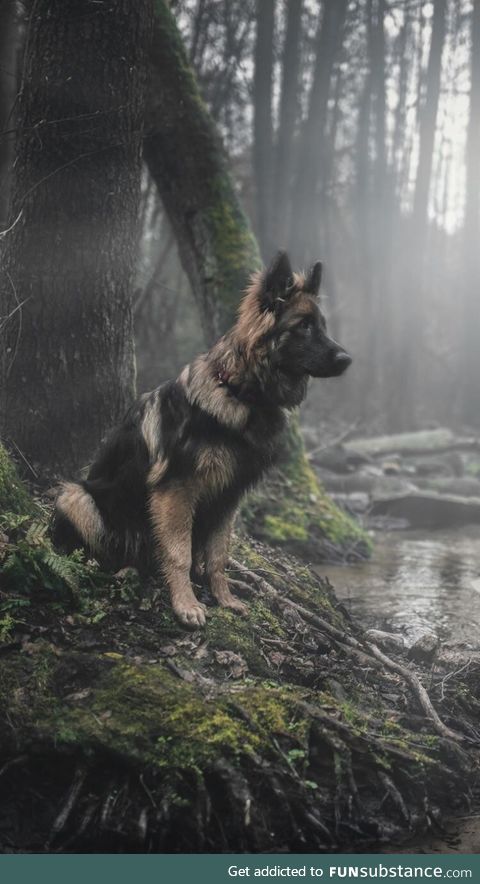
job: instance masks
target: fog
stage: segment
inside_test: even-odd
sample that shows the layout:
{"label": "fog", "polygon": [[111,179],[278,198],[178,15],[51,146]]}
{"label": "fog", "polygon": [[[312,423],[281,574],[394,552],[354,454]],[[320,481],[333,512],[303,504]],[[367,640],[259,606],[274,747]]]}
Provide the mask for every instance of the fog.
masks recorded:
{"label": "fog", "polygon": [[[479,425],[480,397],[477,391],[479,310],[477,297],[480,139],[479,3],[441,1],[433,3],[368,0],[361,2],[261,2],[185,1],[174,4],[205,100],[220,127],[242,202],[255,227],[265,262],[279,247],[288,249],[294,266],[303,267],[320,258],[325,263],[323,306],[331,328],[354,355],[354,366],[343,381],[313,389],[309,399],[321,409],[327,395],[335,400],[335,414],[377,430],[406,430],[434,424]],[[140,271],[142,282],[154,276],[159,307],[170,291],[187,291],[160,207],[156,208],[145,182],[144,261]],[[177,361],[188,355],[189,296],[175,318],[176,335],[183,341]],[[150,360],[159,360],[153,344],[151,354],[139,348],[140,381],[148,387]],[[146,298],[140,311],[151,319],[155,307]],[[139,341],[145,339],[139,314]],[[199,342],[191,340],[192,353]]]}

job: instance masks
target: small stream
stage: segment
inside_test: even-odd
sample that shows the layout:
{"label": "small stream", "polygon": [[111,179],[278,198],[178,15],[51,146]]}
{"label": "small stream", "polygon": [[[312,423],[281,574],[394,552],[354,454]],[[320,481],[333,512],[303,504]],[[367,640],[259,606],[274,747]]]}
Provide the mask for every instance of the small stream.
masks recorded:
{"label": "small stream", "polygon": [[421,530],[377,532],[374,538],[374,552],[369,561],[349,566],[319,565],[316,569],[320,575],[328,577],[335,588],[336,595],[353,615],[365,625],[403,633],[409,645],[426,632],[435,632],[441,639],[480,647],[480,525],[469,525],[461,528],[429,532]]}
{"label": "small stream", "polygon": [[[321,576],[327,576],[333,585],[337,596],[356,619],[368,626],[403,633],[409,645],[426,632],[434,632],[442,639],[480,647],[480,525],[470,525],[461,528],[430,532],[416,530],[404,531],[377,532],[374,538],[374,553],[369,561],[349,566],[319,565],[316,569]],[[480,853],[480,814],[447,821],[444,837],[426,836],[406,846],[394,846],[382,852],[431,853]]]}

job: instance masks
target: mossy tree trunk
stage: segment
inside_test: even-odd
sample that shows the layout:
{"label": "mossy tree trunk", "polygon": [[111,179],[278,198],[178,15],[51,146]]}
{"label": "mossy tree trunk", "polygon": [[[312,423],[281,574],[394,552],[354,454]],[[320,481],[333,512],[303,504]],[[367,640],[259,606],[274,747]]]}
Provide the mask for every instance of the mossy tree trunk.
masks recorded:
{"label": "mossy tree trunk", "polygon": [[134,364],[130,289],[135,257],[143,127],[146,46],[151,32],[151,1],[92,4],[86,0],[39,0],[31,6],[27,58],[19,104],[12,218],[19,218],[6,239],[4,268],[0,278],[1,316],[5,319],[0,360],[2,393],[0,403],[2,435],[41,476],[51,469],[62,474],[76,471],[92,454],[106,430],[123,414],[134,393]]}
{"label": "mossy tree trunk", "polygon": [[[178,241],[180,256],[198,306],[207,343],[211,344],[233,322],[241,293],[251,273],[260,266],[259,251],[248,221],[240,205],[228,167],[227,158],[212,119],[201,97],[173,16],[164,0],[157,0],[155,30],[152,46],[152,75],[147,117],[144,155]],[[363,534],[351,520],[339,512],[320,487],[307,462],[297,423],[292,420],[284,457],[273,482],[266,485],[247,512],[248,527],[270,542],[284,544],[294,551],[318,558],[335,553],[367,550],[368,545]]]}
{"label": "mossy tree trunk", "polygon": [[176,236],[181,260],[197,302],[206,340],[209,345],[231,324],[238,303],[239,293],[245,287],[249,274],[260,266],[258,247],[237,197],[229,172],[227,158],[213,122],[201,97],[173,16],[164,0],[157,0],[152,52],[151,76],[144,145],[144,156]]}

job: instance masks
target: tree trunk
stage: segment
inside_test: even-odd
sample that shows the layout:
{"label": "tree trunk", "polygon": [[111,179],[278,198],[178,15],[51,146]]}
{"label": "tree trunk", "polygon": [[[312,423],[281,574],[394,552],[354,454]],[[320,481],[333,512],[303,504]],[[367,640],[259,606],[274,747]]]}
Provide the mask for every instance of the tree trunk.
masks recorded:
{"label": "tree trunk", "polygon": [[464,235],[464,256],[463,305],[465,369],[463,375],[463,419],[478,426],[480,422],[480,362],[478,342],[478,330],[480,326],[480,307],[477,290],[480,273],[479,245],[480,241],[480,0],[474,0],[471,21],[471,50],[470,59],[471,85],[466,157],[466,193]]}
{"label": "tree trunk", "polygon": [[414,220],[417,227],[417,234],[421,232],[424,242],[428,223],[428,207],[432,173],[433,154],[436,125],[440,93],[442,56],[445,39],[447,4],[447,0],[435,0],[426,82],[426,95],[424,104],[420,111],[419,126],[419,159],[415,183],[414,204],[413,208]]}
{"label": "tree trunk", "polygon": [[389,250],[386,262],[387,271],[385,295],[389,293],[388,306],[389,333],[385,336],[389,352],[383,353],[385,384],[382,406],[385,410],[387,428],[393,432],[398,425],[396,391],[397,393],[397,372],[400,364],[399,343],[403,320],[403,286],[402,271],[404,260],[403,256],[404,220],[401,208],[403,195],[408,177],[407,173],[410,157],[409,140],[406,134],[407,114],[407,105],[411,60],[415,51],[413,10],[408,6],[404,13],[404,23],[398,36],[395,54],[399,69],[397,91],[397,104],[395,109],[392,139],[392,160],[387,191],[387,204],[386,215],[389,219]]}
{"label": "tree trunk", "polygon": [[152,44],[152,68],[144,148],[144,156],[176,236],[180,257],[198,306],[207,343],[211,344],[233,320],[238,303],[239,293],[243,290],[252,271],[258,268],[260,260],[257,246],[239,202],[229,173],[226,155],[214,125],[201,98],[174,20],[164,0],[156,3],[156,24]]}
{"label": "tree trunk", "polygon": [[256,223],[257,235],[263,258],[267,261],[276,246],[272,241],[271,223],[272,209],[272,185],[273,181],[272,168],[273,141],[272,103],[273,50],[275,0],[257,0],[257,29],[254,59],[254,76],[253,95],[254,117],[254,136],[253,151],[256,203]]}
{"label": "tree trunk", "polygon": [[134,364],[130,291],[135,252],[140,180],[146,45],[151,27],[150,0],[116,3],[113,15],[111,4],[92,4],[84,0],[38,0],[30,6],[29,41],[19,113],[13,215],[22,214],[7,240],[1,316],[11,316],[6,325],[2,356],[3,387],[1,406],[2,434],[35,470],[75,471],[90,457],[105,431],[122,415],[134,393]]}
{"label": "tree trunk", "polygon": [[[234,320],[240,296],[250,273],[260,267],[258,249],[245,216],[240,207],[213,121],[201,100],[179,33],[167,4],[158,1],[153,50],[153,74],[144,151],[149,170],[157,186],[178,243],[180,257],[196,299],[208,344],[224,332]],[[337,509],[321,489],[307,461],[297,423],[293,421],[287,439],[284,459],[275,483],[251,498],[246,514],[249,527],[263,538],[318,560],[327,555],[342,555],[346,549],[354,554],[366,552],[365,536],[352,521]]]}
{"label": "tree trunk", "polygon": [[291,222],[291,241],[294,260],[302,265],[307,264],[318,258],[318,239],[316,232],[322,208],[319,204],[318,193],[321,188],[322,171],[325,158],[325,130],[330,89],[333,67],[342,43],[344,27],[349,0],[325,0],[322,18],[318,33],[316,59],[313,81],[310,95],[308,115],[301,133],[298,155],[298,167],[293,202]]}
{"label": "tree trunk", "polygon": [[370,150],[370,136],[373,99],[373,76],[371,52],[371,40],[373,9],[373,0],[366,0],[363,12],[365,30],[367,35],[366,46],[366,71],[359,102],[355,149],[355,176],[353,202],[356,233],[356,259],[359,296],[362,304],[361,313],[365,345],[364,349],[367,358],[360,374],[356,377],[355,382],[358,398],[371,409],[373,402],[368,395],[370,367],[373,356],[374,343],[373,338],[375,332],[372,328],[371,280],[372,262],[372,170]]}
{"label": "tree trunk", "polygon": [[300,61],[300,43],[302,0],[290,0],[287,4],[287,21],[282,63],[282,80],[278,131],[276,147],[273,195],[273,215],[271,221],[277,248],[287,247],[290,219],[290,210],[292,191],[292,179],[294,160],[294,150],[295,128],[298,111],[298,84]]}
{"label": "tree trunk", "polygon": [[[372,165],[372,179],[369,234],[370,238],[369,250],[367,258],[369,275],[370,319],[368,326],[370,330],[369,361],[366,380],[367,398],[376,399],[379,407],[383,408],[391,401],[391,393],[388,389],[389,382],[396,381],[389,376],[389,352],[392,340],[391,325],[391,305],[390,290],[387,280],[390,265],[392,222],[392,206],[389,202],[389,179],[386,152],[386,130],[385,21],[386,7],[385,0],[377,0],[373,4],[371,26],[369,30],[369,51],[371,71],[374,159]],[[378,371],[379,364],[385,368],[383,372]]]}
{"label": "tree trunk", "polygon": [[429,221],[428,214],[432,174],[433,155],[441,82],[441,67],[446,28],[447,0],[437,0],[434,5],[431,40],[427,67],[425,99],[419,113],[419,157],[415,183],[409,261],[402,287],[405,293],[402,328],[399,337],[398,365],[396,373],[399,380],[396,410],[398,423],[393,429],[408,429],[416,427],[417,395],[422,355],[423,298],[425,265]]}
{"label": "tree trunk", "polygon": [[13,152],[14,107],[17,82],[17,73],[16,54],[18,25],[16,19],[15,5],[14,0],[4,0],[0,4],[0,232],[7,227],[9,206],[12,156]]}

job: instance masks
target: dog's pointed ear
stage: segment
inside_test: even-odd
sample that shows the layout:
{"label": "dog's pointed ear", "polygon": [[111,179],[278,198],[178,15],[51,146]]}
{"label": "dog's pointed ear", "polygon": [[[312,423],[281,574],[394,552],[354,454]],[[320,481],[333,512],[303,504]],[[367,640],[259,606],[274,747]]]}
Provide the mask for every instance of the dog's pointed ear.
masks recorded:
{"label": "dog's pointed ear", "polygon": [[264,276],[261,294],[262,307],[266,310],[273,310],[287,300],[292,289],[293,281],[293,273],[287,253],[284,251],[279,251],[265,273]]}
{"label": "dog's pointed ear", "polygon": [[303,289],[305,292],[317,297],[320,287],[322,275],[322,263],[319,261],[313,264],[306,277]]}

